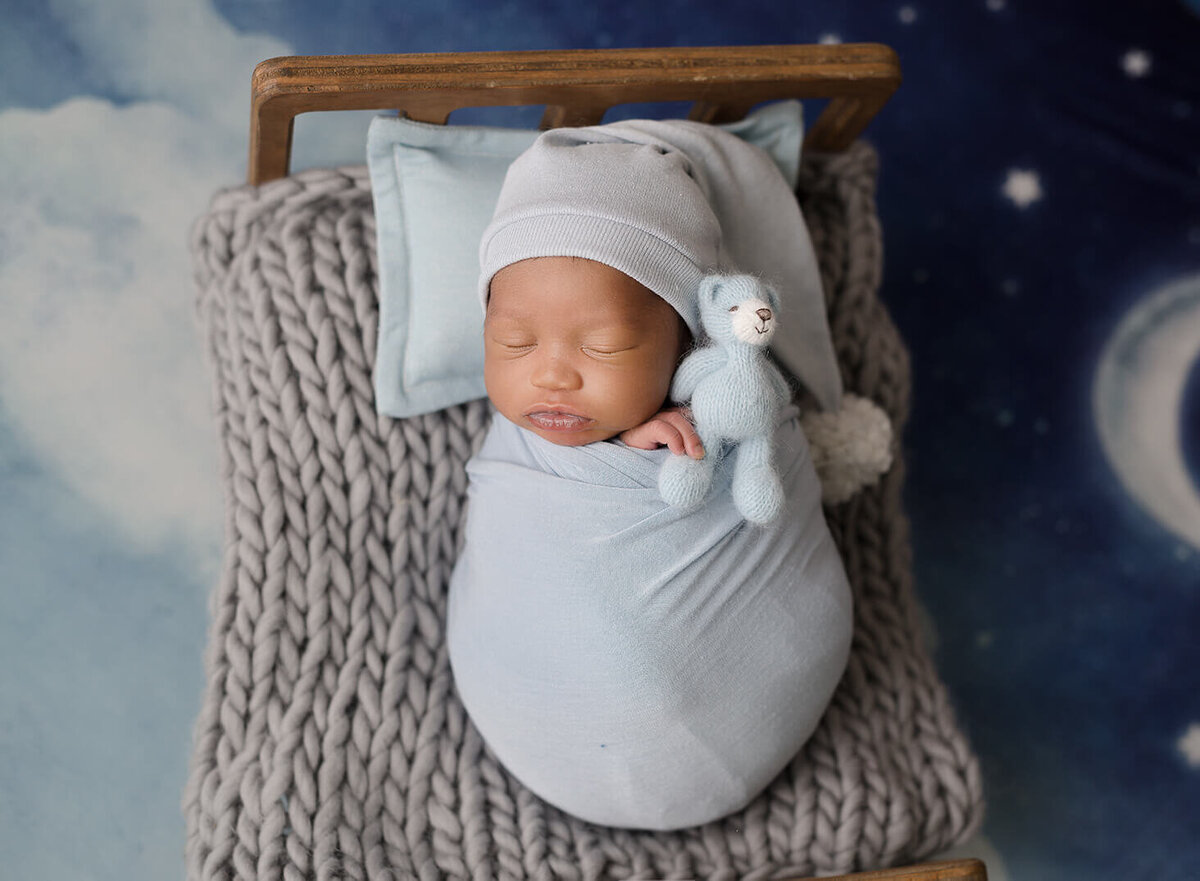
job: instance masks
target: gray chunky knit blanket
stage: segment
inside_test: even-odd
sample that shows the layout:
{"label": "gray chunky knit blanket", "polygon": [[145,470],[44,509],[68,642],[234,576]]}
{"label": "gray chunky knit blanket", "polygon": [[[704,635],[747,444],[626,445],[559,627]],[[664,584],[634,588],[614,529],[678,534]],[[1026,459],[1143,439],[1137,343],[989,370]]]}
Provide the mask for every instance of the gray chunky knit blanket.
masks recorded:
{"label": "gray chunky knit blanket", "polygon": [[[817,733],[780,776],[748,808],[721,821],[669,834],[590,826],[539,801],[497,764],[456,698],[444,641],[445,590],[461,537],[466,461],[481,439],[490,414],[481,400],[415,419],[394,420],[375,413],[371,380],[378,320],[372,202],[365,168],[309,171],[262,186],[222,191],[195,228],[193,248],[201,321],[214,374],[215,408],[223,450],[227,549],[222,577],[212,596],[206,691],[196,726],[190,777],[184,797],[188,879],[607,879],[650,878],[765,879],[873,868],[923,858],[962,840],[979,826],[982,810],[979,770],[920,637],[911,582],[908,525],[901,508],[902,461],[877,486],[826,512],[854,590],[856,623],[849,668]],[[825,280],[835,343],[847,389],[876,400],[900,428],[906,416],[910,378],[906,351],[879,299],[881,240],[874,203],[876,156],[860,143],[843,156],[806,159],[799,191]]]}

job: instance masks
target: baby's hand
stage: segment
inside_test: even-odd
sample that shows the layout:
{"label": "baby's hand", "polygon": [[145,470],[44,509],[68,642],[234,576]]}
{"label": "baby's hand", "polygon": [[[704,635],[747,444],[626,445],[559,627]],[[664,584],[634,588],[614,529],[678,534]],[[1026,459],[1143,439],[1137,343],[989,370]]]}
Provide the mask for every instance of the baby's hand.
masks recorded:
{"label": "baby's hand", "polygon": [[695,459],[703,459],[704,450],[698,434],[688,417],[686,408],[675,407],[662,410],[646,422],[619,434],[619,440],[634,448],[652,450],[664,445],[677,455],[686,454]]}

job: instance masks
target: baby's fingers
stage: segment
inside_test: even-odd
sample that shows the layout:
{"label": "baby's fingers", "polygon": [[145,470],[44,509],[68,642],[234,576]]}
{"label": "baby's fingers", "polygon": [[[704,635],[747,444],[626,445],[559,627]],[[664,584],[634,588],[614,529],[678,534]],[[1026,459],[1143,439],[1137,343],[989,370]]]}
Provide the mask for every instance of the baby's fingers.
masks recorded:
{"label": "baby's fingers", "polygon": [[676,455],[683,455],[686,451],[686,446],[684,438],[675,426],[670,424],[663,420],[662,429],[661,442],[665,444],[672,453]]}
{"label": "baby's fingers", "polygon": [[696,459],[703,459],[705,452],[702,443],[697,432],[688,417],[682,411],[675,410],[662,413],[659,418],[670,425],[678,434],[674,443],[669,444],[671,451],[677,454],[685,454]]}
{"label": "baby's fingers", "polygon": [[628,446],[639,449],[650,450],[654,449],[661,445],[661,441],[654,435],[653,429],[644,424],[627,430],[619,434],[619,439]]}

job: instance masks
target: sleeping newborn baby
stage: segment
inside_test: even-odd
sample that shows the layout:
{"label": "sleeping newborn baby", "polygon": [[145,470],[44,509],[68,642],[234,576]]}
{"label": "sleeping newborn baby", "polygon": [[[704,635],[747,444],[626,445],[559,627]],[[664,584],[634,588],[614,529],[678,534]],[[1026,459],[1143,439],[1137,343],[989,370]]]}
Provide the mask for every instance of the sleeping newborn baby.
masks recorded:
{"label": "sleeping newborn baby", "polygon": [[[821,491],[794,406],[785,407],[774,435],[775,463],[786,496],[782,514],[768,526],[747,524],[732,502],[725,449],[703,449],[685,414],[667,399],[680,356],[701,332],[695,298],[707,273],[736,267],[729,241],[759,223],[768,237],[799,220],[793,196],[769,159],[733,136],[694,122],[640,122],[547,132],[512,165],[481,247],[481,295],[485,304],[485,381],[496,414],[480,452],[467,464],[470,483],[465,543],[450,583],[447,637],[456,686],[465,707],[492,752],[515,777],[544,800],[587,822],[662,831],[705,823],[742,808],[782,770],[812,734],[844,670],[851,637],[851,602],[846,577],[822,515]],[[714,486],[704,504],[684,511],[663,503],[658,490],[658,468],[673,455],[716,458]],[[721,197],[732,188],[743,192],[748,208],[732,209]]]}

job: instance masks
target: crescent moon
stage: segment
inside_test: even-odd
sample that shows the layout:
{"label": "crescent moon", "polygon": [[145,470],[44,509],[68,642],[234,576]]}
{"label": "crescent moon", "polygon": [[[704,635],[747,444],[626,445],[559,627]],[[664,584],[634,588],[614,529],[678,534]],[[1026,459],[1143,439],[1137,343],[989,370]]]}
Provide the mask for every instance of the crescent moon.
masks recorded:
{"label": "crescent moon", "polygon": [[1107,457],[1126,490],[1164,526],[1200,550],[1200,496],[1183,457],[1180,415],[1187,379],[1200,354],[1200,276],[1191,276],[1172,283],[1137,303],[1116,328],[1101,356],[1093,388],[1093,409],[1099,437]]}

